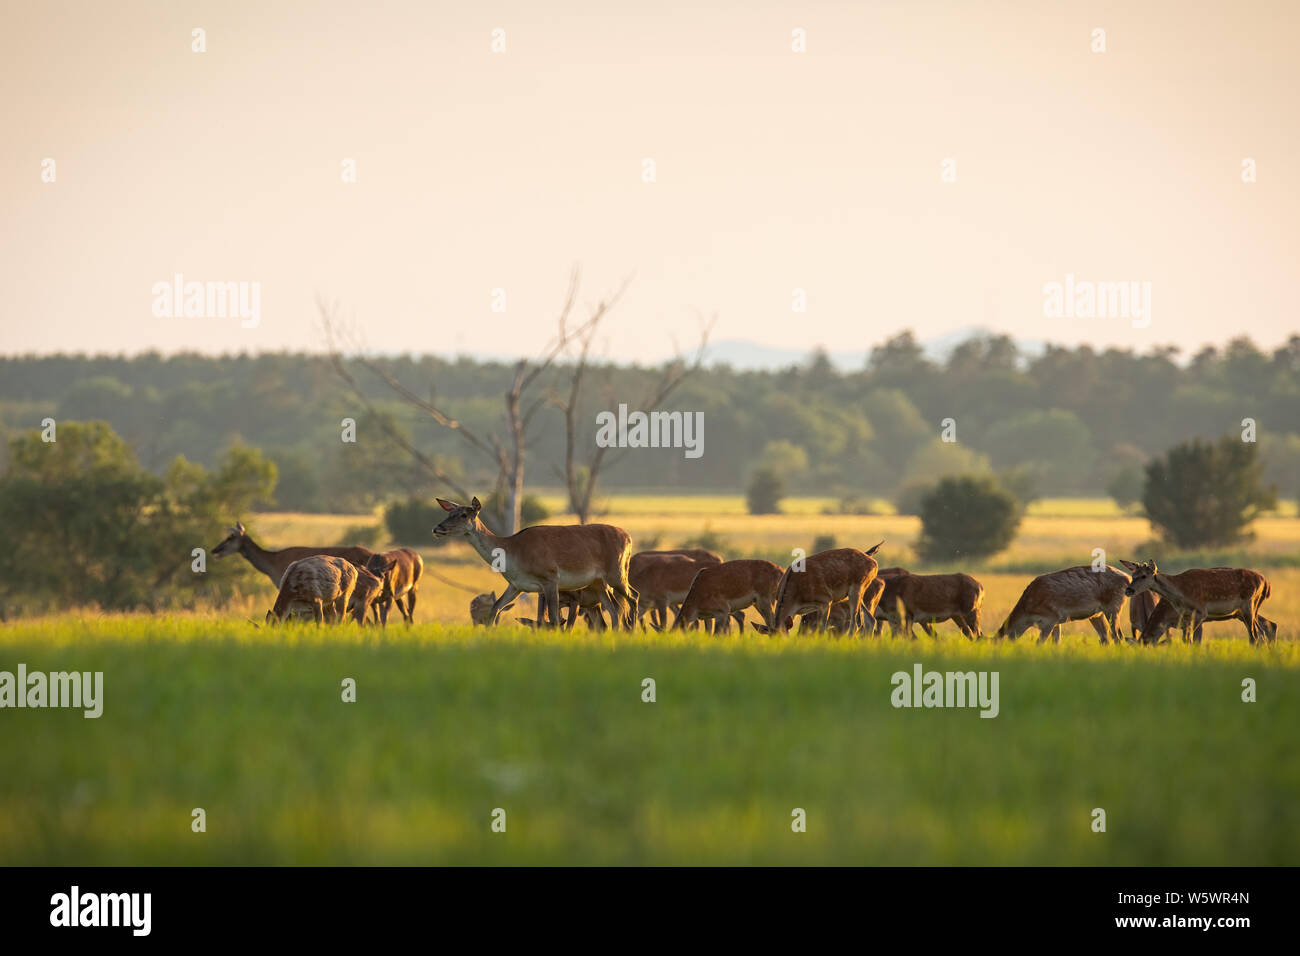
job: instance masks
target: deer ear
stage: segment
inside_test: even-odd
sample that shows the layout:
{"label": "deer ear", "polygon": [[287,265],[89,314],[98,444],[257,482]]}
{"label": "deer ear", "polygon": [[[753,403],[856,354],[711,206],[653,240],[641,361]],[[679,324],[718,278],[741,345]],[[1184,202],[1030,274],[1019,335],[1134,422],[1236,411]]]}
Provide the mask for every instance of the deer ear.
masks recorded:
{"label": "deer ear", "polygon": [[244,527],[241,522],[237,522],[235,529],[236,533],[242,536],[246,533]]}
{"label": "deer ear", "polygon": [[446,511],[450,512],[455,510],[458,506],[454,503],[441,498],[435,498],[436,502]]}
{"label": "deer ear", "polygon": [[475,512],[480,511],[482,506],[478,498],[474,497],[471,502],[471,506]]}
{"label": "deer ear", "polygon": [[491,594],[490,595],[491,601],[495,604],[496,599],[496,595],[494,590],[489,593]]}
{"label": "deer ear", "polygon": [[1153,575],[1158,573],[1157,565],[1153,560],[1149,561],[1150,570]]}
{"label": "deer ear", "polygon": [[1135,571],[1138,566],[1132,562],[1120,558],[1120,564],[1126,568],[1131,571]]}

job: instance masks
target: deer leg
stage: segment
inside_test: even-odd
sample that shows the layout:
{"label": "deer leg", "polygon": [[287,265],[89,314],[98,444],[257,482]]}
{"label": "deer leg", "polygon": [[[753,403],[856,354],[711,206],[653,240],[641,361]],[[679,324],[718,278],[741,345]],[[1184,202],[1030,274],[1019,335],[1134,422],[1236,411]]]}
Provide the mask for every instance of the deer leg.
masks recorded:
{"label": "deer leg", "polygon": [[[510,584],[496,601],[491,609],[490,620],[493,626],[497,624],[499,615],[506,606],[512,602],[521,593],[519,589],[512,584]],[[541,614],[539,609],[538,615],[540,619]]]}
{"label": "deer leg", "polygon": [[731,612],[731,616],[737,623],[739,630],[742,634],[745,630],[744,623],[745,625],[745,615],[743,610]]}
{"label": "deer leg", "polygon": [[324,622],[324,611],[321,599],[315,598],[312,606],[314,622],[319,626]]}
{"label": "deer leg", "polygon": [[[547,608],[546,619],[548,628],[558,628],[561,620],[560,602],[558,584],[558,580],[553,577],[543,587]],[[539,610],[539,623],[544,618]]]}
{"label": "deer leg", "polygon": [[405,616],[407,624],[413,624],[413,618],[416,601],[416,590],[413,588],[406,593],[406,601]]}
{"label": "deer leg", "polygon": [[1088,619],[1090,623],[1098,634],[1102,645],[1109,645],[1109,639],[1104,621],[1099,614]]}

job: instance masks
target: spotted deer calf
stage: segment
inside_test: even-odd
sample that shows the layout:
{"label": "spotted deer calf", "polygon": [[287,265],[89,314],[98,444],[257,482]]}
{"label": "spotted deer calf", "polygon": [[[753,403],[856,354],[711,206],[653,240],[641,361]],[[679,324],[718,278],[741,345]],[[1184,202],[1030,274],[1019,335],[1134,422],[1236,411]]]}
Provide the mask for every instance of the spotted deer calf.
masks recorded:
{"label": "spotted deer calf", "polygon": [[672,625],[674,629],[683,629],[701,621],[712,621],[714,633],[729,631],[731,617],[740,613],[743,623],[743,612],[752,606],[770,629],[773,623],[773,608],[783,571],[780,566],[766,560],[742,559],[699,568]]}
{"label": "spotted deer calf", "polygon": [[860,624],[860,613],[865,592],[875,578],[879,567],[873,556],[881,547],[883,541],[865,552],[854,548],[841,548],[820,552],[805,558],[802,571],[793,565],[782,574],[774,609],[774,626],[783,633],[789,633],[795,615],[817,614],[819,630],[825,630],[829,623],[833,605],[840,600],[847,600],[850,625],[849,633],[856,631]]}
{"label": "spotted deer calf", "polygon": [[1113,639],[1118,643],[1120,636],[1116,623],[1130,581],[1129,574],[1108,565],[1102,570],[1095,570],[1090,566],[1079,566],[1038,576],[1028,585],[1008,617],[998,630],[997,637],[1015,639],[1033,625],[1040,630],[1040,645],[1051,635],[1056,643],[1060,643],[1060,625],[1065,622],[1087,620],[1097,632],[1104,645]]}
{"label": "spotted deer calf", "polygon": [[1188,641],[1189,631],[1199,632],[1204,621],[1211,620],[1239,619],[1245,624],[1251,645],[1258,643],[1261,637],[1268,638],[1267,630],[1260,624],[1259,607],[1271,594],[1271,586],[1263,575],[1250,569],[1234,568],[1193,569],[1174,575],[1161,574],[1153,559],[1144,563],[1120,562],[1133,573],[1125,592],[1130,597],[1149,590],[1158,595],[1162,602],[1170,605],[1169,613],[1177,615],[1184,641]]}
{"label": "spotted deer calf", "polygon": [[267,623],[279,622],[299,607],[309,608],[317,625],[324,622],[341,623],[350,611],[359,624],[363,623],[370,604],[383,588],[382,578],[338,556],[312,555],[291,563],[284,572],[276,602],[267,615]]}
{"label": "spotted deer calf", "polygon": [[892,637],[905,630],[909,637],[915,639],[914,624],[919,623],[923,625],[951,620],[969,640],[981,637],[980,614],[984,598],[984,587],[970,575],[960,573],[923,575],[904,572],[887,578],[877,615],[889,623]]}

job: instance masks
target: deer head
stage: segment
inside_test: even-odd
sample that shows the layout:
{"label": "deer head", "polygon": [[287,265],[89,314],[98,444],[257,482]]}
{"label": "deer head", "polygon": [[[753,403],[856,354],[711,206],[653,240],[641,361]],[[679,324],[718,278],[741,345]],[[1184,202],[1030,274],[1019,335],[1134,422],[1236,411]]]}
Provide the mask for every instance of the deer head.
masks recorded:
{"label": "deer head", "polygon": [[1121,564],[1130,571],[1132,578],[1131,582],[1125,589],[1125,596],[1132,597],[1151,588],[1159,569],[1153,559],[1139,565],[1128,561],[1121,560]]}
{"label": "deer head", "polygon": [[235,526],[228,529],[229,533],[217,546],[212,549],[212,554],[219,558],[231,554],[239,552],[246,537],[246,531],[241,522],[237,522]]}
{"label": "deer head", "polygon": [[[492,609],[496,601],[495,591],[485,594],[480,594],[471,600],[470,607],[470,614],[473,624],[477,626],[487,626],[495,623],[492,613]],[[513,607],[516,602],[512,601],[500,610],[503,612]]]}
{"label": "deer head", "polygon": [[461,505],[437,497],[436,502],[449,514],[433,530],[433,537],[440,538],[455,535],[469,535],[478,524],[478,515],[482,507],[478,498],[474,497],[470,505]]}

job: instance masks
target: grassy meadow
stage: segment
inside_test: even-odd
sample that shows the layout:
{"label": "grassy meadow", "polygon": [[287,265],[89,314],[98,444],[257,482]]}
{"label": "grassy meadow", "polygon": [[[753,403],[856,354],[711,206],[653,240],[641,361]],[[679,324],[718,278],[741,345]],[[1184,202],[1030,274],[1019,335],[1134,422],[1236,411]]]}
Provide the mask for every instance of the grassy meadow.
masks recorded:
{"label": "grassy meadow", "polygon": [[[1275,646],[1252,649],[1237,622],[1208,624],[1204,646],[1100,647],[1089,625],[1066,625],[1063,645],[963,641],[952,629],[915,641],[640,634],[541,634],[516,627],[477,631],[466,624],[470,590],[500,589],[502,580],[461,546],[429,550],[415,628],[254,627],[274,594],[268,581],[227,607],[156,616],[67,612],[0,625],[0,669],[103,671],[104,711],[97,720],[72,710],[4,710],[0,744],[0,864],[530,864],[1300,864],[1300,769],[1289,734],[1300,720],[1300,568],[1285,560],[1300,551],[1299,522],[1287,516],[1257,523],[1255,550],[1274,587],[1264,612],[1280,623]],[[768,519],[662,499],[610,514],[638,542],[673,546],[709,527],[734,555],[808,544],[815,534],[834,534],[841,545],[888,540],[883,562],[908,563],[914,518],[822,515],[816,504]],[[1075,514],[1040,503],[1012,550],[974,571],[987,588],[984,630],[993,631],[1031,575],[1006,568],[1063,558],[1085,564],[1093,547],[1106,547],[1113,560],[1151,536],[1145,522],[1078,503]],[[976,709],[894,708],[890,675],[918,663],[928,670],[998,671],[999,714],[984,720]],[[246,523],[265,547],[330,542],[365,519],[350,516],[260,515]],[[206,810],[207,833],[191,832],[191,809]],[[1257,703],[1241,701],[1243,678],[1256,681]],[[793,809],[806,810],[807,832],[791,832]],[[356,702],[340,699],[345,677],[356,680]],[[1106,833],[1092,831],[1092,810],[1106,811]],[[506,811],[506,833],[490,829],[495,808]],[[641,700],[644,679],[655,680],[655,702]]]}

